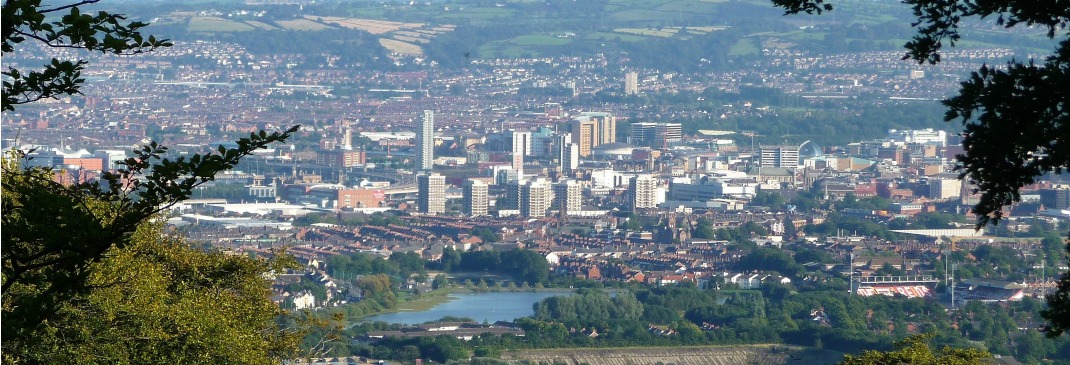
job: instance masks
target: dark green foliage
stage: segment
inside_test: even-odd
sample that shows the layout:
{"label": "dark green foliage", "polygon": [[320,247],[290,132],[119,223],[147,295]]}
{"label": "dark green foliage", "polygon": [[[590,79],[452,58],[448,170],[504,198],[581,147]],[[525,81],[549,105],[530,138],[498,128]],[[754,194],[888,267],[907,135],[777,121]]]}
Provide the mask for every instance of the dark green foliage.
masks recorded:
{"label": "dark green foliage", "polygon": [[[391,276],[401,277],[401,271],[399,265],[398,260],[384,260],[378,255],[366,253],[356,253],[351,255],[338,255],[332,256],[327,259],[326,266],[329,274],[333,277],[348,281],[355,281],[359,276],[366,275],[370,275],[385,274]],[[404,253],[398,253],[399,259],[409,255]]]}
{"label": "dark green foliage", "polygon": [[693,238],[708,239],[712,239],[716,238],[716,232],[711,221],[705,218],[700,218],[692,234]]}
{"label": "dark green foliage", "polygon": [[522,250],[500,251],[493,250],[483,251],[471,251],[461,254],[460,264],[453,270],[475,272],[487,272],[508,275],[514,279],[531,285],[548,283],[549,277],[549,265],[541,254],[534,251],[520,249]]}
{"label": "dark green foliage", "polygon": [[[144,37],[140,31],[149,24],[142,22],[127,22],[124,15],[100,11],[94,14],[82,13],[78,6],[94,3],[98,1],[84,1],[61,5],[42,6],[42,0],[5,0],[2,10],[3,35],[2,54],[14,52],[18,44],[28,40],[37,42],[50,47],[83,49],[94,52],[125,55],[141,53],[172,45],[169,41],[150,36]],[[43,65],[41,70],[21,71],[10,66],[4,71],[2,111],[14,110],[15,105],[66,95],[78,94],[82,83],[81,72],[89,62],[82,60],[64,60],[52,59],[50,63]]]}
{"label": "dark green foliage", "polygon": [[[58,304],[87,291],[87,266],[98,261],[109,249],[125,247],[129,242],[130,233],[153,216],[191,195],[194,188],[214,179],[216,173],[232,168],[243,157],[272,143],[285,140],[297,127],[287,131],[271,133],[254,133],[238,141],[235,149],[220,148],[217,153],[172,159],[163,157],[168,149],[153,142],[134,152],[135,156],[120,162],[122,166],[117,172],[104,172],[101,181],[68,186],[51,181],[51,172],[35,169],[25,170],[20,167],[18,158],[4,163],[3,246],[3,291],[7,302],[10,290],[17,286],[33,289],[18,300],[28,300],[36,305],[13,305],[4,309],[4,328],[32,328],[49,316]],[[4,330],[5,337],[15,332]]]}
{"label": "dark green foliage", "polygon": [[472,234],[478,237],[487,243],[497,242],[501,241],[501,235],[497,231],[490,227],[480,227],[473,230]]}
{"label": "dark green foliage", "polygon": [[753,205],[767,207],[774,210],[782,209],[787,203],[783,195],[774,192],[764,191],[759,191],[750,203]]}
{"label": "dark green foliage", "polygon": [[424,266],[425,262],[423,258],[416,252],[394,252],[389,256],[389,261],[396,263],[398,267],[398,273],[401,278],[408,278],[414,274],[423,275],[426,271]]}
{"label": "dark green foliage", "polygon": [[635,295],[629,292],[622,292],[611,298],[608,294],[600,290],[592,290],[582,289],[577,291],[575,295],[550,297],[535,305],[535,313],[534,318],[545,321],[556,321],[565,323],[571,326],[580,325],[599,325],[604,328],[609,320],[632,320],[641,318],[644,311],[643,305],[637,301]]}
{"label": "dark green foliage", "polygon": [[759,247],[740,259],[736,266],[737,270],[744,271],[769,271],[776,272],[789,277],[795,278],[800,277],[804,270],[802,266],[795,262],[794,258],[787,252],[781,249],[769,247]]}

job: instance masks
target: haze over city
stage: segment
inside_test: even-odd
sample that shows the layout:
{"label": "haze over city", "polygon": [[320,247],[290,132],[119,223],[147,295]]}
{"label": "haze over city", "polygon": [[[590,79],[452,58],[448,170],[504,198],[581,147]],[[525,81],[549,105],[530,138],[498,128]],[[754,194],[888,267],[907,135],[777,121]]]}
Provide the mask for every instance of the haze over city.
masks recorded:
{"label": "haze over city", "polygon": [[1004,71],[1009,60],[1044,59],[1057,44],[1042,26],[1007,27],[972,18],[959,25],[963,40],[941,50],[938,64],[905,59],[903,44],[914,36],[912,8],[899,2],[847,0],[825,15],[788,15],[768,1],[352,1],[248,0],[209,2],[99,2],[90,6],[150,23],[141,31],[174,44],[135,55],[110,55],[25,41],[4,54],[4,66],[32,70],[52,60],[86,59],[80,92],[23,104],[3,113],[0,148],[27,152],[20,166],[45,169],[51,180],[65,186],[102,181],[152,141],[168,148],[161,155],[171,160],[242,147],[239,138],[297,128],[283,140],[258,149],[161,212],[162,232],[199,250],[253,258],[292,257],[298,265],[264,273],[275,307],[329,321],[339,330],[312,331],[300,344],[312,363],[660,364],[837,363],[846,354],[893,349],[893,342],[924,334],[931,345],[984,350],[990,363],[1063,364],[1070,360],[1070,340],[1042,338],[1044,296],[1056,292],[1059,274],[1068,271],[1064,242],[1070,217],[1070,185],[1062,174],[1045,173],[1020,189],[1020,201],[1002,207],[1000,224],[977,225],[978,186],[962,178],[957,156],[965,154],[963,123],[940,102],[956,96],[969,74],[986,65]]}

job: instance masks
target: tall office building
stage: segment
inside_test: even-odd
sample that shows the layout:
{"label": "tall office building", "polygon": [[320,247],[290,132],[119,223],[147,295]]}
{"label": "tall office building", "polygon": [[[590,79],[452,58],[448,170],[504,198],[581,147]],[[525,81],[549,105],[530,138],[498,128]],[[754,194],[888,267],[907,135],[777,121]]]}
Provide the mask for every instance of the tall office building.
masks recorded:
{"label": "tall office building", "polygon": [[353,150],[352,133],[353,133],[349,125],[347,124],[341,127],[341,146],[338,147],[343,150]]}
{"label": "tall office building", "polygon": [[650,146],[655,138],[656,128],[657,123],[643,122],[638,122],[630,125],[630,131],[628,139],[628,143],[638,146]]}
{"label": "tall office building", "polygon": [[434,158],[433,154],[434,142],[434,112],[431,110],[424,110],[422,116],[417,125],[416,132],[416,154],[417,170],[431,170]]}
{"label": "tall office building", "polygon": [[760,146],[760,167],[795,168],[800,165],[799,152],[801,146],[781,145]]}
{"label": "tall office building", "polygon": [[611,113],[601,112],[584,112],[570,122],[570,126],[572,137],[572,142],[578,145],[580,156],[585,157],[590,156],[592,148],[602,144],[614,143],[616,140],[616,122],[615,118]]}
{"label": "tall office building", "polygon": [[645,146],[655,148],[666,148],[678,145],[682,142],[682,125],[679,123],[656,123],[642,122],[640,123],[634,123],[630,125],[629,143],[639,146]]}
{"label": "tall office building", "polygon": [[505,185],[505,200],[504,209],[514,209],[518,210],[521,209],[523,197],[523,189],[529,182],[525,180],[510,180]]}
{"label": "tall office building", "polygon": [[488,185],[479,180],[471,179],[467,179],[463,188],[463,205],[464,213],[470,216],[483,216],[488,214]]}
{"label": "tall office building", "polygon": [[559,136],[556,142],[558,150],[558,156],[561,172],[567,176],[572,176],[578,167],[579,161],[579,148],[576,144],[571,142],[572,138],[569,132]]}
{"label": "tall office building", "polygon": [[651,147],[658,148],[667,148],[679,145],[682,141],[682,125],[679,123],[658,123],[655,128],[654,138]]}
{"label": "tall office building", "polygon": [[418,190],[418,208],[419,212],[430,214],[436,214],[445,213],[445,176],[433,173],[429,174],[422,174],[417,176]]}
{"label": "tall office building", "polygon": [[521,186],[520,207],[521,215],[527,217],[544,217],[551,206],[553,198],[553,192],[551,187],[545,180],[539,179]]}
{"label": "tall office building", "polygon": [[554,207],[561,212],[562,215],[566,216],[581,209],[581,203],[582,193],[581,186],[575,180],[567,179],[559,182],[554,185]]}
{"label": "tall office building", "polygon": [[655,208],[657,205],[657,179],[649,175],[636,175],[630,179],[629,194],[632,210],[648,208]]}
{"label": "tall office building", "polygon": [[628,72],[625,74],[624,85],[624,95],[634,95],[638,94],[638,73],[634,72]]}
{"label": "tall office building", "polygon": [[531,132],[521,132],[513,131],[511,134],[511,138],[512,168],[516,171],[519,178],[523,179],[523,172],[524,156],[531,154]]}
{"label": "tall office building", "polygon": [[570,124],[570,132],[572,143],[578,146],[580,156],[585,157],[590,156],[592,147],[596,146],[598,131],[598,122],[586,119],[582,120],[577,119],[572,121]]}
{"label": "tall office building", "polygon": [[519,152],[525,156],[531,156],[533,153],[533,136],[531,131],[517,131],[514,130],[506,132],[510,134],[506,135],[510,144],[510,151]]}
{"label": "tall office building", "polygon": [[943,147],[947,146],[947,142],[948,136],[946,131],[929,128],[922,130],[904,130],[890,129],[888,132],[888,138],[897,141],[901,141],[907,143],[934,144]]}

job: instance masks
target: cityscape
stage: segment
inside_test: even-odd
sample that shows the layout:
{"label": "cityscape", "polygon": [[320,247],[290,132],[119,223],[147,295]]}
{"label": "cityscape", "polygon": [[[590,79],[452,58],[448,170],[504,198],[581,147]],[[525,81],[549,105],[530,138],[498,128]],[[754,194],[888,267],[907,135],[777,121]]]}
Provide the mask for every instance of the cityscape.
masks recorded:
{"label": "cityscape", "polygon": [[[297,127],[284,141],[253,152],[160,213],[164,233],[200,249],[253,258],[292,257],[298,266],[266,273],[272,302],[282,309],[316,315],[344,314],[339,334],[308,349],[308,363],[656,364],[838,363],[845,354],[885,348],[911,335],[931,334],[938,344],[987,350],[997,364],[1070,362],[1070,340],[1043,338],[1040,312],[1068,269],[1064,242],[1070,217],[1070,180],[1047,172],[1019,190],[1021,200],[1003,208],[999,224],[977,225],[978,186],[957,169],[967,135],[959,118],[946,117],[941,101],[956,95],[969,72],[1012,59],[1040,59],[1050,49],[1038,46],[1034,28],[1007,29],[978,22],[963,27],[985,40],[945,49],[936,65],[903,59],[902,44],[880,39],[828,46],[836,32],[871,32],[908,11],[871,24],[863,4],[849,3],[839,19],[783,17],[766,2],[701,2],[695,7],[760,9],[771,30],[720,19],[601,26],[599,36],[565,29],[473,44],[458,67],[435,51],[450,35],[495,28],[495,22],[460,14],[507,14],[522,20],[526,2],[385,2],[247,1],[197,5],[131,5],[130,14],[149,18],[174,44],[135,56],[98,54],[31,43],[4,57],[5,66],[33,68],[50,59],[87,59],[80,93],[27,103],[4,113],[0,141],[5,150],[25,151],[21,167],[46,169],[54,182],[66,185],[99,182],[151,141],[168,148],[162,157],[176,160],[238,147],[239,138]],[[657,42],[658,37],[685,42],[718,36],[732,48],[704,50],[723,58],[693,57],[691,68],[653,63],[658,57],[602,44],[593,52],[557,53],[550,45]],[[351,35],[367,55],[344,41],[322,49],[266,51],[254,42],[332,30]],[[885,10],[899,2],[875,1]]]}

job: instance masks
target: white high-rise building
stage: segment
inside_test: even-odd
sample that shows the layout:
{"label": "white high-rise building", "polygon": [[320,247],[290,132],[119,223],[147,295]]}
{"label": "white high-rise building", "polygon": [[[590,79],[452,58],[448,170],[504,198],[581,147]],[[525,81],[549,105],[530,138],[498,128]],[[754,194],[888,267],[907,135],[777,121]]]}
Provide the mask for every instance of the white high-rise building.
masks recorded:
{"label": "white high-rise building", "polygon": [[930,199],[949,199],[961,196],[962,185],[962,181],[956,178],[935,178],[929,180],[930,194]]}
{"label": "white high-rise building", "polygon": [[679,123],[658,123],[641,122],[631,124],[630,129],[629,143],[639,146],[646,146],[656,148],[666,148],[678,145],[682,142],[682,125]]}
{"label": "white high-rise building", "polygon": [[521,186],[520,207],[521,215],[527,217],[544,217],[551,206],[553,198],[553,192],[551,186],[542,178]]}
{"label": "white high-rise building", "polygon": [[799,157],[800,146],[792,145],[768,145],[760,147],[760,167],[790,168],[797,168],[800,164],[800,155]]}
{"label": "white high-rise building", "polygon": [[429,174],[422,174],[417,176],[418,190],[418,208],[419,212],[430,214],[438,214],[445,213],[445,176],[433,173]]}
{"label": "white high-rise building", "polygon": [[633,211],[637,209],[652,208],[656,208],[658,201],[657,193],[658,181],[653,176],[644,174],[635,176],[630,179],[629,196]]}
{"label": "white high-rise building", "polygon": [[925,144],[934,144],[945,148],[947,144],[947,132],[942,130],[935,130],[931,128],[920,130],[904,130],[890,129],[888,132],[889,139],[899,142]]}
{"label": "white high-rise building", "polygon": [[341,127],[341,145],[339,148],[343,150],[353,150],[352,135],[352,131],[350,126],[347,124]]}
{"label": "white high-rise building", "polygon": [[567,176],[572,176],[574,172],[578,167],[579,163],[579,146],[576,144],[571,142],[572,138],[570,133],[566,133],[559,136],[557,141],[559,162],[562,173]]}
{"label": "white high-rise building", "polygon": [[567,179],[559,182],[554,185],[554,207],[566,216],[570,214],[581,210],[582,188],[575,180]]}
{"label": "white high-rise building", "polygon": [[658,148],[666,148],[678,145],[682,142],[682,124],[678,123],[658,123],[655,127],[655,132],[651,147]]}
{"label": "white high-rise building", "polygon": [[417,125],[416,132],[416,170],[431,170],[434,158],[433,154],[434,144],[434,112],[431,110],[424,110],[422,116]]}
{"label": "white high-rise building", "polygon": [[471,179],[467,179],[463,188],[463,205],[465,214],[472,216],[483,216],[488,214],[488,185],[479,180]]}
{"label": "white high-rise building", "polygon": [[624,92],[625,95],[633,95],[638,94],[638,73],[633,71],[625,73]]}
{"label": "white high-rise building", "polygon": [[519,178],[523,179],[523,172],[524,156],[531,153],[531,132],[521,132],[513,131],[511,136],[512,164],[513,169],[516,171]]}

